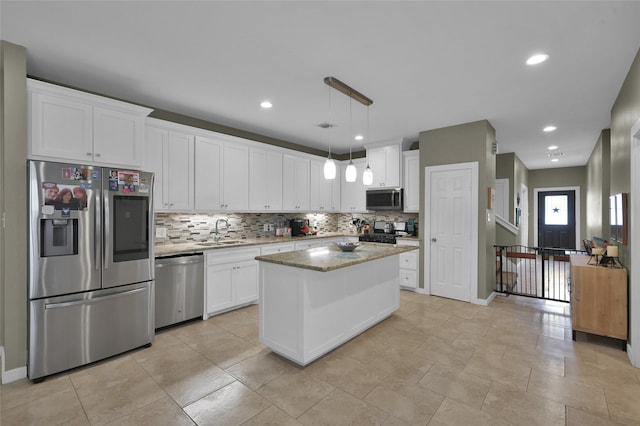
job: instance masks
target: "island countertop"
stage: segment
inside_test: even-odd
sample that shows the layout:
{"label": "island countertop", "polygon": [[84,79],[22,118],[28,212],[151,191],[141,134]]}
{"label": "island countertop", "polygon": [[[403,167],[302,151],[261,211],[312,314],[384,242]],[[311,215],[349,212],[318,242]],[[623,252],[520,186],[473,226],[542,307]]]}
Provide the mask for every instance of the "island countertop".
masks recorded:
{"label": "island countertop", "polygon": [[267,255],[257,256],[256,260],[300,268],[323,272],[327,272],[378,259],[389,256],[398,255],[405,252],[418,249],[418,247],[412,246],[401,246],[389,244],[371,243],[361,243],[353,252],[344,252],[334,245],[309,249]]}

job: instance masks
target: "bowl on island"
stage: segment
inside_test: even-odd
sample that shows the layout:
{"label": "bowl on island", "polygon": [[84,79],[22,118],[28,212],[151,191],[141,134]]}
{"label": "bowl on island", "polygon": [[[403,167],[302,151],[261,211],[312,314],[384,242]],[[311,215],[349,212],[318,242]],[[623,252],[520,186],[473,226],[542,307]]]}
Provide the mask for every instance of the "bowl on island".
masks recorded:
{"label": "bowl on island", "polygon": [[359,245],[359,243],[355,242],[336,242],[335,245],[343,251],[346,252],[350,252],[355,250]]}

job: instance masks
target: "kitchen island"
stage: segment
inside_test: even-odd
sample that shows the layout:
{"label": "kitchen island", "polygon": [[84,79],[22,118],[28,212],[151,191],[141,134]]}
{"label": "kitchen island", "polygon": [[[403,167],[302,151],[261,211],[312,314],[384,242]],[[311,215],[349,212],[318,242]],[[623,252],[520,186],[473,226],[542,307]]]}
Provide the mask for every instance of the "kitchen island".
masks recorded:
{"label": "kitchen island", "polygon": [[399,308],[399,255],[418,247],[363,243],[354,252],[343,252],[335,246],[331,246],[255,257],[259,262],[260,341],[282,356],[304,366],[383,320]]}

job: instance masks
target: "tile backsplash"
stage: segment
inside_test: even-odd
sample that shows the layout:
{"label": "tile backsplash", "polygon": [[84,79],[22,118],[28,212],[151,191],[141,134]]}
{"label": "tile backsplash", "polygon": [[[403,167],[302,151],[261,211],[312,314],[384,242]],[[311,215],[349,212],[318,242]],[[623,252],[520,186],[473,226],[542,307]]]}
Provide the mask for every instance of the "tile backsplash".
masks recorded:
{"label": "tile backsplash", "polygon": [[215,225],[217,220],[222,218],[227,219],[230,225],[228,229],[223,223],[219,221],[219,232],[222,237],[228,237],[234,239],[253,238],[265,238],[274,236],[276,231],[264,231],[264,224],[275,224],[295,218],[308,219],[311,227],[316,227],[319,233],[334,232],[340,232],[350,234],[356,234],[356,229],[352,224],[353,218],[362,218],[372,225],[375,220],[400,222],[413,218],[417,221],[417,214],[394,213],[390,214],[365,214],[321,213],[290,214],[281,213],[210,213],[155,213],[155,228],[165,228],[166,237],[156,237],[155,244],[171,244],[206,241],[212,240],[215,233]]}

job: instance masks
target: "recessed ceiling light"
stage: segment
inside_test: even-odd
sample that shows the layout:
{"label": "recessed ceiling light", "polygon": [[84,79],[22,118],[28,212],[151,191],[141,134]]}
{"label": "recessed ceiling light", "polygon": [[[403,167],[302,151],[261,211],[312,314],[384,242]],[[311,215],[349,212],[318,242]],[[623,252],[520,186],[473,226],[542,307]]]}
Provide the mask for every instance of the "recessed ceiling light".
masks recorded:
{"label": "recessed ceiling light", "polygon": [[557,128],[556,126],[550,125],[543,128],[544,133],[545,132],[552,132],[556,130]]}
{"label": "recessed ceiling light", "polygon": [[552,157],[551,162],[557,162],[560,160],[557,158],[553,158]]}
{"label": "recessed ceiling light", "polygon": [[264,109],[268,109],[272,107],[273,106],[271,102],[266,100],[262,102],[261,101],[260,106]]}
{"label": "recessed ceiling light", "polygon": [[549,145],[547,149],[550,150],[557,150],[559,147],[555,145],[551,145],[550,147]]}
{"label": "recessed ceiling light", "polygon": [[357,141],[363,140],[363,136],[361,135],[356,135],[355,138],[355,140],[359,140]]}
{"label": "recessed ceiling light", "polygon": [[526,64],[529,65],[536,65],[546,61],[549,57],[549,55],[545,54],[535,54],[527,59]]}

